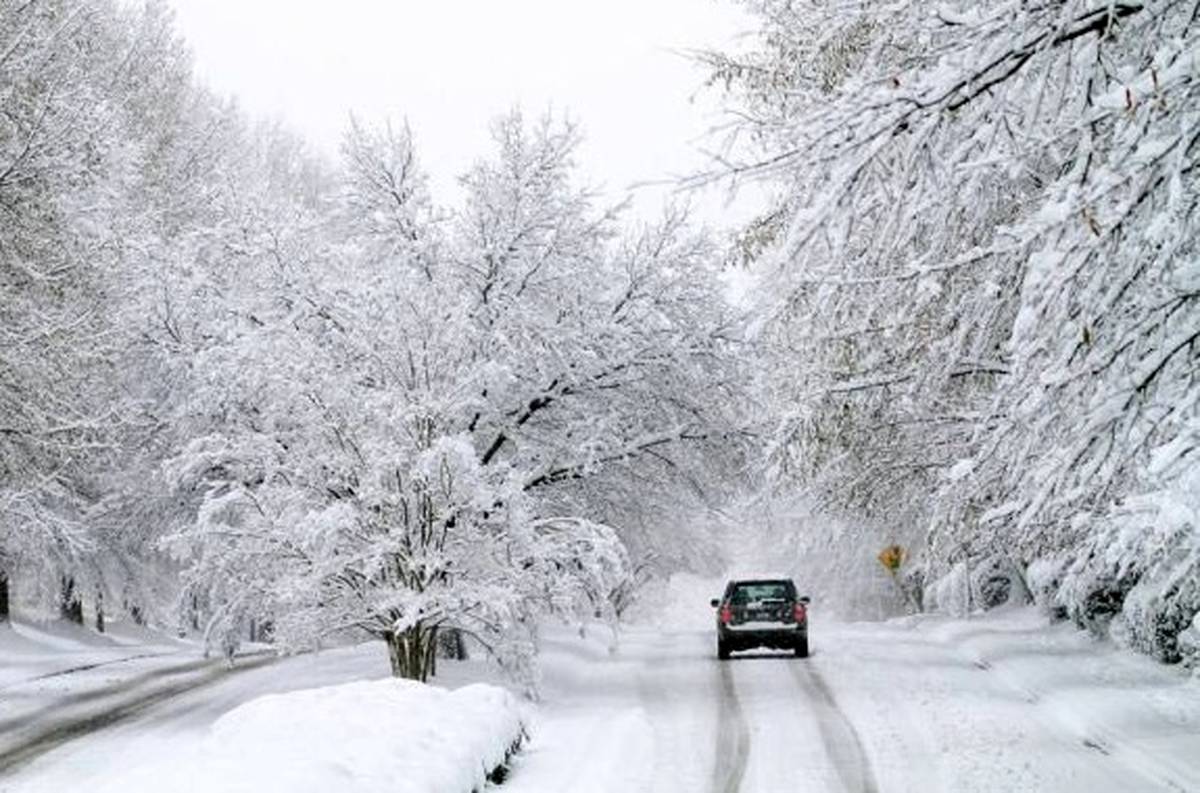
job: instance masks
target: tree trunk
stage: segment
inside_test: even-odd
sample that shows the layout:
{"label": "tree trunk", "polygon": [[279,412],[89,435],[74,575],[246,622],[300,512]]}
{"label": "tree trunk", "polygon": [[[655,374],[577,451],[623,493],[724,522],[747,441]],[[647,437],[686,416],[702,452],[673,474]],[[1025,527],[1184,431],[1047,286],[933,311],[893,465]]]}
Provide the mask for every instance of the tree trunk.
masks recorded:
{"label": "tree trunk", "polygon": [[103,604],[103,592],[97,588],[96,597],[95,626],[97,631],[101,633],[105,633],[105,620]]}
{"label": "tree trunk", "polygon": [[428,676],[436,676],[437,671],[438,630],[436,627],[431,630],[429,635],[426,640],[426,667]]}
{"label": "tree trunk", "polygon": [[10,621],[10,585],[7,571],[0,570],[0,623],[5,623]]}
{"label": "tree trunk", "polygon": [[64,575],[61,579],[60,602],[60,615],[63,619],[80,625],[84,625],[83,605],[77,591],[74,577]]}
{"label": "tree trunk", "polygon": [[385,633],[383,637],[388,647],[390,664],[393,676],[422,682],[426,682],[432,670],[433,654],[430,649],[435,645],[435,631],[418,624],[403,631],[396,633]]}

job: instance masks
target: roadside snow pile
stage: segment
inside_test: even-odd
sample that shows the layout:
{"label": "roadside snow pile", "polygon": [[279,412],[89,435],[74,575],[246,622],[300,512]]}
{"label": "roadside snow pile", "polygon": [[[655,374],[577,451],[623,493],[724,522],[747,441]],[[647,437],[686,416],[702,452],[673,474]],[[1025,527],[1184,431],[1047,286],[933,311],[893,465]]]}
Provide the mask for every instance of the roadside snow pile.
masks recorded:
{"label": "roadside snow pile", "polygon": [[183,781],[175,790],[193,793],[330,793],[469,793],[483,789],[489,780],[502,773],[507,761],[523,740],[524,729],[514,697],[502,688],[477,683],[453,691],[410,681],[390,679],[367,681],[261,697],[231,711],[217,720],[201,749],[196,773],[175,776]]}

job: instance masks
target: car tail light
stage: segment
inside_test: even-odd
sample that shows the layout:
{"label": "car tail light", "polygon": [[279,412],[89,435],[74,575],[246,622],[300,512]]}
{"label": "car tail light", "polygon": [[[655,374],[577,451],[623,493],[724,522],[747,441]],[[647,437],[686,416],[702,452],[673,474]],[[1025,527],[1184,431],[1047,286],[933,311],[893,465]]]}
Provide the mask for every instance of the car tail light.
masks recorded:
{"label": "car tail light", "polygon": [[725,604],[720,607],[719,618],[721,624],[727,625],[731,623],[733,618],[732,610],[729,604]]}
{"label": "car tail light", "polygon": [[794,606],[794,618],[795,622],[800,623],[806,622],[806,606],[802,603],[796,603]]}

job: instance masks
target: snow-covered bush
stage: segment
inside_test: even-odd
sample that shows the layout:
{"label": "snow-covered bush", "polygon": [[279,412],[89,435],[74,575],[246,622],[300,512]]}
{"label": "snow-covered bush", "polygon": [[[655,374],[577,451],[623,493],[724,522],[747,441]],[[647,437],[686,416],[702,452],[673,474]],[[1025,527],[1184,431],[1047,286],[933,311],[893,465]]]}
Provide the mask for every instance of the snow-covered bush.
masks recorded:
{"label": "snow-covered bush", "polygon": [[990,609],[1009,604],[1028,603],[1030,598],[1027,580],[1008,557],[996,555],[974,564],[964,561],[954,564],[945,573],[926,584],[924,594],[924,609],[961,617],[976,611]]}
{"label": "snow-covered bush", "polygon": [[1068,615],[1059,598],[1059,592],[1063,584],[1064,570],[1069,562],[1069,557],[1064,554],[1036,558],[1026,567],[1025,580],[1034,602],[1044,613],[1055,619],[1065,619]]}
{"label": "snow-covered bush", "polygon": [[1174,524],[1170,509],[1143,514],[1122,513],[1105,523],[1090,551],[1067,566],[1056,601],[1076,623],[1098,635],[1108,634],[1111,627],[1114,638],[1168,663],[1183,658],[1177,639],[1200,610],[1200,555],[1197,541],[1200,536],[1192,517]]}
{"label": "snow-covered bush", "polygon": [[1200,608],[1200,464],[1173,457],[1171,453],[1188,447],[1173,443],[1161,449],[1154,472],[1167,463],[1185,463],[1188,467],[1178,481],[1169,487],[1131,500],[1112,516],[1098,542],[1105,542],[1103,558],[1115,575],[1133,582],[1120,607],[1123,624],[1123,637],[1132,646],[1165,662],[1180,662],[1184,654],[1179,644],[1179,635],[1188,629]]}
{"label": "snow-covered bush", "polygon": [[1058,601],[1070,619],[1097,636],[1107,635],[1112,620],[1119,614],[1125,597],[1137,582],[1136,573],[1129,570],[1123,578],[1110,566],[1093,556],[1086,556],[1072,562],[1065,571],[1062,586],[1059,591]]}
{"label": "snow-covered bush", "polygon": [[509,760],[527,736],[517,701],[505,689],[479,684],[448,690],[411,681],[390,679],[355,683],[263,696],[220,716],[198,748],[192,766],[176,767],[150,781],[139,778],[139,771],[114,781],[102,791],[153,790],[163,793],[262,793],[476,793],[503,777]]}
{"label": "snow-covered bush", "polygon": [[993,556],[985,559],[971,569],[971,583],[975,607],[986,610],[1010,603],[1022,602],[1026,599],[1025,585],[1010,559],[1000,556]]}
{"label": "snow-covered bush", "polygon": [[925,597],[926,609],[960,617],[969,615],[973,609],[973,594],[971,590],[970,566],[964,562],[959,562],[951,567],[944,575],[931,581],[927,587],[927,593]]}
{"label": "snow-covered bush", "polygon": [[1196,614],[1200,613],[1200,565],[1193,560],[1168,571],[1161,577],[1144,577],[1127,595],[1122,605],[1121,613],[1127,633],[1126,638],[1130,645],[1164,662],[1173,663],[1183,660],[1184,651],[1180,644],[1180,635],[1190,627]]}
{"label": "snow-covered bush", "polygon": [[1178,635],[1177,640],[1183,663],[1187,666],[1193,668],[1200,667],[1200,611],[1194,617],[1189,627]]}

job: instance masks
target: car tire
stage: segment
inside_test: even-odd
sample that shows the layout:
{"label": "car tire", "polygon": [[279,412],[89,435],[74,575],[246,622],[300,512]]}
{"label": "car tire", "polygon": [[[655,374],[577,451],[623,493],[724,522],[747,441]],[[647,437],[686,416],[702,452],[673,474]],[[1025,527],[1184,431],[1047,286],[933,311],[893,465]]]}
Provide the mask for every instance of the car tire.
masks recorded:
{"label": "car tire", "polygon": [[730,660],[730,649],[725,642],[718,640],[718,647],[717,652],[719,660]]}
{"label": "car tire", "polygon": [[807,636],[797,640],[795,647],[795,656],[801,658],[807,658],[809,654],[809,649]]}

